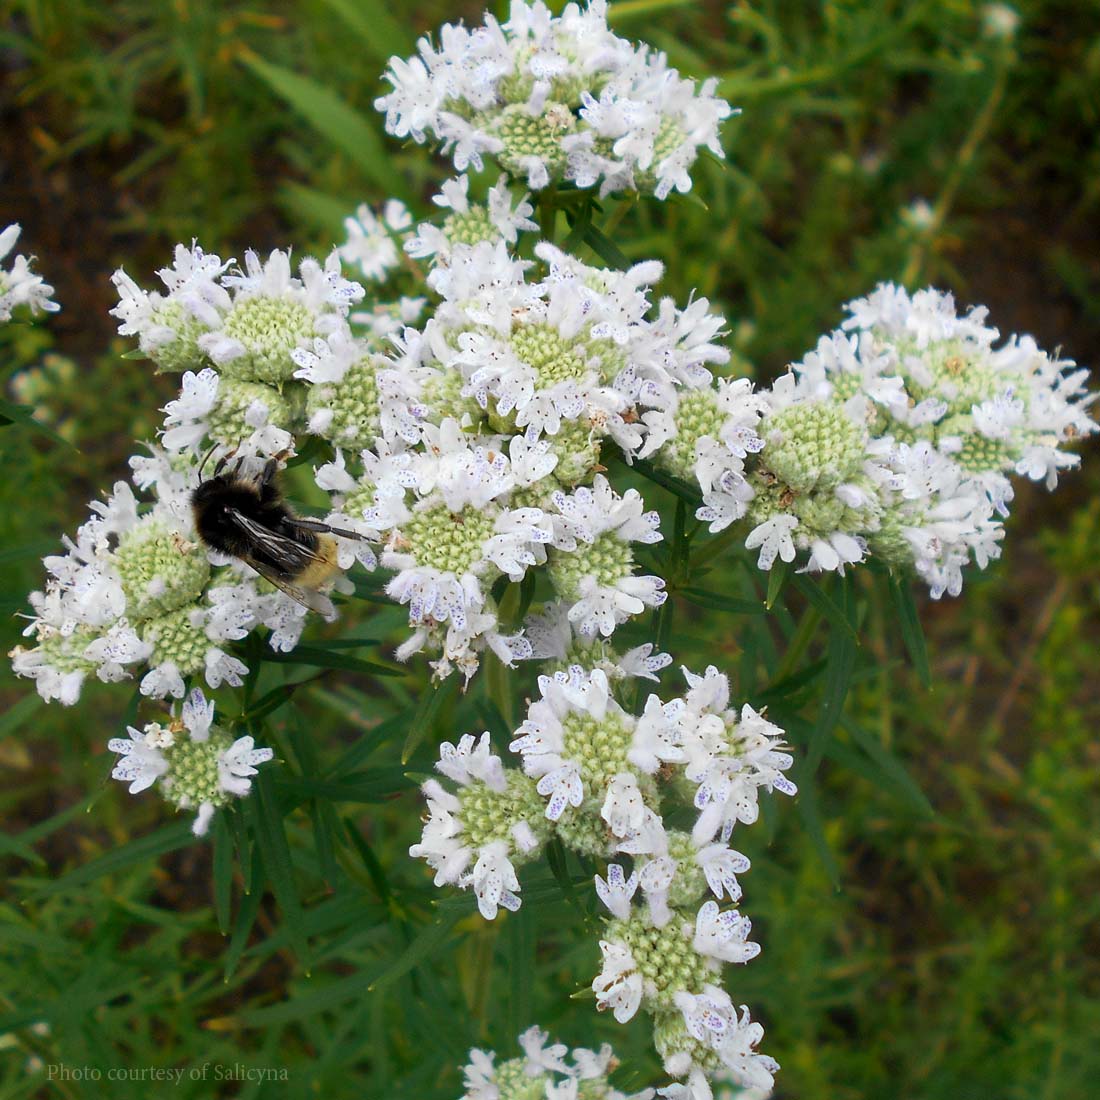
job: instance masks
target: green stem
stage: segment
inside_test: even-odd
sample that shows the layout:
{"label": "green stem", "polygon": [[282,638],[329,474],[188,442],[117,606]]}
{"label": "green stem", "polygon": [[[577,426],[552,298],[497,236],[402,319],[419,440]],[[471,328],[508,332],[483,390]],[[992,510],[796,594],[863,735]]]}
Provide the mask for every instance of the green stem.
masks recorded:
{"label": "green stem", "polygon": [[740,541],[741,530],[739,524],[734,523],[712,538],[705,540],[697,552],[691,558],[689,570],[689,574],[723,553],[733,544]]}
{"label": "green stem", "polygon": [[558,206],[556,186],[552,184],[540,192],[537,202],[536,212],[541,234],[546,241],[552,244],[555,239]]}
{"label": "green stem", "polygon": [[947,176],[932,210],[930,222],[913,245],[901,278],[902,285],[911,286],[921,274],[931,244],[940,232],[951,209],[959,189],[994,121],[1005,92],[1014,56],[1011,46],[1006,45],[997,56],[995,78],[987,98],[976,116]]}
{"label": "green stem", "polygon": [[609,238],[612,238],[614,233],[629,210],[633,208],[637,200],[636,192],[628,197],[617,202],[615,209],[600,228],[602,233]]}

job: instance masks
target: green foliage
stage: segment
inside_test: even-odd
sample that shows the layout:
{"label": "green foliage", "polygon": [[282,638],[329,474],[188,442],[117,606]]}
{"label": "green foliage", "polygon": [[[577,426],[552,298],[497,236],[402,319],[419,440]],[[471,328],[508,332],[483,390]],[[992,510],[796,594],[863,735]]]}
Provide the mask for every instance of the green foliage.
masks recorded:
{"label": "green foliage", "polygon": [[[726,543],[685,522],[691,489],[638,463],[637,484],[676,526],[653,551],[674,595],[651,625],[687,665],[729,668],[736,697],[767,708],[797,746],[799,802],[766,807],[766,826],[742,837],[754,868],[743,882],[765,951],[731,991],[757,1009],[782,1069],[779,1097],[1084,1099],[1100,1076],[1095,874],[1100,823],[1094,672],[1100,605],[1094,560],[1100,515],[1094,499],[1100,492],[1095,453],[1054,509],[1038,490],[1023,490],[1009,532],[1009,561],[953,602],[919,607],[897,578],[868,572],[832,585],[777,571],[766,581]],[[467,896],[441,892],[405,853],[420,831],[418,792],[441,739],[489,727],[501,750],[515,703],[485,674],[464,695],[390,660],[404,614],[376,602],[281,659],[270,652],[242,690],[222,694],[237,729],[274,746],[280,765],[200,843],[157,802],[107,787],[106,743],[136,712],[130,688],[94,688],[76,711],[42,707],[4,671],[0,763],[14,781],[0,800],[9,831],[0,852],[10,882],[0,912],[0,1096],[104,1096],[106,1085],[46,1080],[46,1066],[209,1068],[207,1081],[182,1080],[173,1095],[451,1098],[469,1045],[510,1049],[515,1033],[535,1020],[570,1043],[612,1042],[623,1060],[621,1088],[642,1087],[656,1071],[643,1025],[624,1028],[596,1015],[586,990],[595,966],[589,868],[561,849],[522,873],[524,908],[486,925]],[[694,287],[729,311],[738,370],[777,371],[837,320],[839,303],[885,277],[952,285],[964,301],[989,301],[1004,328],[1028,330],[1085,361],[1098,356],[1100,39],[1084,11],[1037,0],[1011,42],[982,34],[980,4],[882,2],[688,4],[627,0],[612,10],[623,33],[645,35],[691,75],[715,74],[744,115],[726,125],[728,161],[705,164],[692,195],[655,208],[618,199],[559,221],[559,234],[611,265],[658,254],[669,266],[661,290],[684,300]],[[27,237],[66,309],[55,327],[5,329],[6,393],[0,455],[10,475],[1,491],[5,610],[19,611],[58,535],[120,471],[133,439],[149,438],[172,386],[110,352],[104,274],[123,256],[152,268],[174,240],[199,236],[210,249],[288,240],[283,214],[327,244],[356,200],[430,193],[424,161],[385,143],[371,105],[384,57],[455,11],[433,0],[408,11],[348,0],[293,4],[8,0],[2,42],[14,60],[9,101],[22,111],[13,146],[27,153],[25,180],[4,181],[11,210],[26,209],[28,188],[86,173],[111,200],[86,229],[102,246],[102,268],[91,272],[80,195],[58,197],[60,237],[24,214]],[[214,1078],[235,1066],[288,1072],[284,1082]],[[120,1080],[110,1094],[147,1098],[149,1082]],[[71,447],[33,430],[20,405]]]}

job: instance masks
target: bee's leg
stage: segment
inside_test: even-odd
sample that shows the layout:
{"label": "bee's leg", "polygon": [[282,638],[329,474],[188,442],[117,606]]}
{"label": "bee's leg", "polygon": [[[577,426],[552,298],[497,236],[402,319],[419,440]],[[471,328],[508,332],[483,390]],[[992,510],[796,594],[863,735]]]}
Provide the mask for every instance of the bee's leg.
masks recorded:
{"label": "bee's leg", "polygon": [[321,521],[293,517],[289,522],[294,526],[314,532],[331,534],[361,542],[365,538],[361,534],[344,529],[334,527]]}
{"label": "bee's leg", "polygon": [[265,464],[259,478],[259,485],[262,490],[271,485],[277,474],[279,467],[278,457],[271,457]]}
{"label": "bee's leg", "polygon": [[[198,471],[198,479],[200,483],[202,480],[202,474],[206,464],[210,457],[218,445],[216,441],[205,454],[200,464]],[[217,469],[215,472],[215,477],[217,474]]]}
{"label": "bee's leg", "polygon": [[281,499],[281,493],[276,481],[280,466],[281,455],[275,455],[267,460],[260,474],[256,484],[263,504],[270,505],[278,503]]}
{"label": "bee's leg", "polygon": [[[220,456],[215,465],[212,477],[219,477],[222,472],[230,461],[237,453],[237,447]],[[207,458],[218,445],[217,442],[208,454]]]}

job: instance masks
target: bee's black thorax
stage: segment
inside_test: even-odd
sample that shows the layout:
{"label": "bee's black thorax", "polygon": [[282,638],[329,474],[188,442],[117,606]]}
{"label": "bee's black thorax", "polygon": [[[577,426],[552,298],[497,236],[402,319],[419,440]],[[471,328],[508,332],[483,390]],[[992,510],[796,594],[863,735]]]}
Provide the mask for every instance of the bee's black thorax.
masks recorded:
{"label": "bee's black thorax", "polygon": [[219,475],[202,482],[192,493],[191,501],[196,531],[203,542],[218,552],[247,560],[251,559],[282,574],[293,574],[302,564],[288,561],[283,557],[277,557],[258,541],[250,537],[232,517],[232,511],[300,545],[307,554],[317,548],[317,535],[294,524],[294,514],[282,499],[276,486],[270,482],[249,482],[234,476]]}

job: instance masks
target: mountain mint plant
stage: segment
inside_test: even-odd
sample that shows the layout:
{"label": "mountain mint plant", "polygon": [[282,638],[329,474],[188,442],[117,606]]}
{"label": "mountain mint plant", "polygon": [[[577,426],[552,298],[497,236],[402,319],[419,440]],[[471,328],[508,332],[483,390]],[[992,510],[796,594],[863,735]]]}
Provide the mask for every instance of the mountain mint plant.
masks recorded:
{"label": "mountain mint plant", "polygon": [[[390,134],[439,147],[459,174],[442,182],[423,218],[397,198],[346,219],[347,238],[323,259],[247,251],[241,263],[180,243],[154,290],[116,271],[118,330],[153,367],[180,380],[159,432],[46,568],[14,666],[46,699],[73,706],[91,681],[135,680],[148,715],[107,745],[119,758],[111,775],[193,813],[199,835],[269,775],[288,769],[263,742],[264,720],[288,699],[253,692],[266,663],[340,654],[308,602],[204,544],[196,529],[190,494],[215,469],[252,479],[278,470],[331,533],[332,567],[318,587],[353,638],[372,605],[396,604],[404,626],[380,654],[429,706],[413,718],[410,753],[437,719],[448,729],[430,778],[419,777],[427,809],[410,855],[427,863],[437,887],[470,892],[481,920],[505,922],[529,900],[527,874],[546,864],[585,888],[592,905],[587,973],[579,984],[619,1025],[641,1018],[664,1076],[632,1097],[710,1100],[714,1083],[768,1091],[778,1069],[729,972],[761,952],[741,903],[751,861],[735,847],[773,792],[795,797],[796,749],[744,667],[685,668],[679,696],[660,675],[678,657],[671,596],[736,611],[738,600],[694,586],[725,550],[744,567],[751,611],[770,609],[792,572],[838,577],[828,586],[796,576],[813,607],[851,632],[854,585],[886,573],[895,588],[917,577],[935,598],[959,595],[965,574],[998,558],[1017,479],[1053,487],[1079,461],[1071,446],[1096,431],[1085,371],[1041,351],[1027,335],[1001,341],[980,307],[961,313],[950,294],[884,283],[845,307],[847,317],[774,381],[731,372],[726,318],[706,297],[667,295],[661,259],[612,242],[599,227],[605,203],[670,200],[691,189],[699,155],[723,156],[718,125],[735,114],[723,99],[668,67],[665,56],[612,33],[603,0],[561,10],[514,0],[507,21],[446,27],[384,73],[391,90],[376,101]],[[536,1027],[520,1036],[525,1056],[501,1062],[476,1049],[464,1074],[467,1100],[620,1100],[610,1049],[566,1051]],[[0,316],[57,308],[20,256],[0,278]],[[460,688],[492,729],[451,729],[449,711],[430,709]],[[0,256],[15,244],[15,225],[0,235]],[[415,680],[425,664],[435,685]]]}

